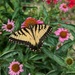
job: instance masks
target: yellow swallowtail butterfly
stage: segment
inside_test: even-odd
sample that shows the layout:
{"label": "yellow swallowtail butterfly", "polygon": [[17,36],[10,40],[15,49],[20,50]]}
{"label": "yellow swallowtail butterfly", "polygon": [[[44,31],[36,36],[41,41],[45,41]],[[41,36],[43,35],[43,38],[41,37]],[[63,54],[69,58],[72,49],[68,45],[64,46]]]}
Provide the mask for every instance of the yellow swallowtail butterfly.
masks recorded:
{"label": "yellow swallowtail butterfly", "polygon": [[45,25],[44,24],[40,25],[33,25],[35,26],[30,25],[29,27],[21,29],[20,30],[15,32],[9,36],[9,38],[10,40],[15,42],[18,43],[22,43],[26,45],[27,46],[28,46],[33,50],[37,50],[38,49],[42,46],[42,42],[48,34],[49,33],[51,33],[52,29],[49,25]]}

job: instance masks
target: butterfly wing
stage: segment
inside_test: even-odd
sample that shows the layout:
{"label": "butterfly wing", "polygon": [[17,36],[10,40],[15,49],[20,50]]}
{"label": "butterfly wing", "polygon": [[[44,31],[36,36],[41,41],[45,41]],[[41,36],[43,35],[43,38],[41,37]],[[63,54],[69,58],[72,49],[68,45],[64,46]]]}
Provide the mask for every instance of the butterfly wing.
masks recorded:
{"label": "butterfly wing", "polygon": [[24,44],[28,46],[32,49],[36,50],[42,46],[42,42],[44,38],[48,35],[49,31],[50,33],[52,29],[50,26],[46,25],[35,25],[33,26],[28,27],[30,28],[25,28],[18,31],[17,31],[9,36],[9,38],[12,42],[13,41],[17,43],[21,43]]}
{"label": "butterfly wing", "polygon": [[27,46],[31,46],[31,45],[35,46],[35,41],[31,32],[30,29],[26,28],[24,29],[20,29],[22,30],[17,31],[9,36],[9,39],[12,41],[17,42],[15,43],[26,44]]}
{"label": "butterfly wing", "polygon": [[47,36],[50,32],[51,34],[52,28],[48,25],[38,25],[34,26],[33,30],[35,37],[36,46],[35,49],[38,50],[36,49],[41,47],[44,40]]}

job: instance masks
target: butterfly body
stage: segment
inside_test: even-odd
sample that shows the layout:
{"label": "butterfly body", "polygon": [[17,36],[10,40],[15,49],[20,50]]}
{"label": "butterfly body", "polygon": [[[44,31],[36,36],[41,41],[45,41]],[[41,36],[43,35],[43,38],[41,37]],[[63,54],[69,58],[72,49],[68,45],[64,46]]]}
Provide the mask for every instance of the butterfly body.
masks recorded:
{"label": "butterfly body", "polygon": [[46,25],[42,24],[44,25],[36,25],[32,26],[32,25],[27,28],[20,29],[20,30],[15,32],[9,36],[9,38],[12,42],[13,41],[17,43],[21,43],[26,45],[32,49],[32,50],[36,50],[40,48],[42,45],[42,43],[45,38],[48,34],[49,33],[53,30],[52,29],[50,26]]}

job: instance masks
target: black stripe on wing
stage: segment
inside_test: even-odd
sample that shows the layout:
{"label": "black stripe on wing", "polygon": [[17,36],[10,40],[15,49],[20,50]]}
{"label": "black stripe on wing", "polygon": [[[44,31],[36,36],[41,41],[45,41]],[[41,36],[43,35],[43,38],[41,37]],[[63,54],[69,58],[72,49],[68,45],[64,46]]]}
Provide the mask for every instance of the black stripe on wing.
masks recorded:
{"label": "black stripe on wing", "polygon": [[[40,41],[44,40],[47,36],[49,34],[52,32],[52,27],[49,26],[49,27],[42,37],[39,39]],[[45,28],[43,29],[45,29],[47,25],[42,26]]]}
{"label": "black stripe on wing", "polygon": [[[30,42],[24,41],[23,40],[19,40],[12,37],[9,37],[9,38],[11,41],[14,41],[15,43],[19,43],[19,44],[25,44],[26,46],[30,47],[31,50],[37,50],[40,49],[41,46],[42,46],[43,43],[43,41],[47,37],[48,34],[51,33],[52,30],[52,28],[49,26],[49,28],[47,29],[47,31],[44,33],[44,35],[39,39],[41,41],[37,45],[34,46]],[[44,28],[45,29],[46,28],[46,25],[39,25],[39,28],[37,28],[38,27],[38,25],[35,25],[35,31],[36,31],[36,29],[39,29],[39,31]],[[27,30],[26,28],[24,28],[25,32],[27,32],[28,34],[30,34]],[[27,28],[30,29],[33,35],[34,32],[32,31],[33,29],[32,28]],[[25,35],[25,33],[23,33],[23,31],[21,31],[21,33],[18,33],[19,36],[22,33],[23,34]],[[13,33],[14,36],[16,36],[16,33]],[[34,26],[33,27],[34,28]],[[19,31],[20,31],[20,30]]]}
{"label": "black stripe on wing", "polygon": [[32,50],[34,51],[39,49],[42,45],[42,42],[41,42],[37,45],[33,46],[30,42],[20,40],[10,37],[9,38],[10,41],[18,44],[22,44],[27,46],[28,47]]}
{"label": "black stripe on wing", "polygon": [[[49,26],[49,27],[45,33],[44,34],[39,40],[40,41],[37,46],[37,49],[41,47],[43,44],[44,39],[52,32],[52,27]],[[39,32],[38,33],[42,30],[41,29],[44,29],[48,26],[46,25],[39,25],[39,30],[40,28]]]}

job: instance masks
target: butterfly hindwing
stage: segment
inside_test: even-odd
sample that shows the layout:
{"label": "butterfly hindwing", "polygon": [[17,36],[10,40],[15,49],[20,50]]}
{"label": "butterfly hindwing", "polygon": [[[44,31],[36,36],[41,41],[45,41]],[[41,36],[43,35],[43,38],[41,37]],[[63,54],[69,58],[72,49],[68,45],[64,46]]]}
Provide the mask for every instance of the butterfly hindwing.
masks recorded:
{"label": "butterfly hindwing", "polygon": [[18,43],[22,43],[28,46],[32,49],[36,50],[40,48],[42,46],[42,42],[44,39],[48,34],[49,33],[51,32],[52,28],[48,25],[36,25],[32,26],[28,28],[20,29],[20,30],[15,32],[9,36],[9,38],[10,40],[15,42]]}

